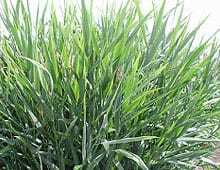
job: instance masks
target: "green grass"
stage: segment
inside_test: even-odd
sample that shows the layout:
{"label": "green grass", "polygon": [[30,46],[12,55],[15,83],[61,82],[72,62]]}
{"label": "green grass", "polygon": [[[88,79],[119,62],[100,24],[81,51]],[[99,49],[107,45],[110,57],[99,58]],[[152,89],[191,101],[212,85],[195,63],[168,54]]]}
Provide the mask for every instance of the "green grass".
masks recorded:
{"label": "green grass", "polygon": [[[37,170],[44,169],[77,170],[82,169],[93,170],[112,170],[117,169],[124,170],[158,170],[191,169],[197,165],[205,164],[201,158],[209,154],[215,144],[219,127],[220,114],[219,91],[219,60],[218,55],[219,45],[215,38],[199,41],[196,35],[204,21],[192,30],[188,28],[189,18],[183,16],[183,5],[178,5],[166,13],[165,1],[150,11],[146,15],[142,13],[137,2],[127,1],[116,11],[110,8],[98,18],[94,19],[91,8],[82,0],[80,9],[67,5],[62,18],[57,17],[55,10],[51,11],[49,20],[45,19],[47,8],[39,11],[36,18],[32,17],[25,0],[18,0],[16,5],[11,7],[7,0],[1,0],[1,19],[4,24],[6,32],[1,34],[0,43],[0,163],[0,169],[26,169]],[[174,17],[176,21],[170,29],[169,23]]]}

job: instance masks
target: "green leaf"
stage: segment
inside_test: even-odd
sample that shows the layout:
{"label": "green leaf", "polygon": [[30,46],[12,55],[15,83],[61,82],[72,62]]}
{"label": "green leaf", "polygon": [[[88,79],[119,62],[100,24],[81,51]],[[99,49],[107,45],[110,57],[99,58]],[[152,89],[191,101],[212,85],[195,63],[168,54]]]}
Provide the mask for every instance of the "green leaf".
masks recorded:
{"label": "green leaf", "polygon": [[148,170],[148,168],[143,161],[139,156],[135,154],[122,149],[119,149],[115,150],[115,152],[121,155],[122,155],[127,158],[132,160],[143,170]]}
{"label": "green leaf", "polygon": [[211,138],[207,139],[195,137],[180,137],[182,138],[178,138],[177,141],[180,142],[220,142],[220,139],[209,139]]}

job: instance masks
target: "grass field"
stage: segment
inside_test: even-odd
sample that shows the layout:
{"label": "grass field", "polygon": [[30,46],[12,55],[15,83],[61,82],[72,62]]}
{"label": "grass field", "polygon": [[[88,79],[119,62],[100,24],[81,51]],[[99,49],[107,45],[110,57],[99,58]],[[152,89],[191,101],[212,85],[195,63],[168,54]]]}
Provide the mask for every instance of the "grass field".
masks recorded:
{"label": "grass field", "polygon": [[50,18],[45,18],[48,8],[38,10],[37,17],[32,17],[31,13],[25,0],[17,0],[17,4],[13,6],[6,0],[1,0],[1,20],[4,24],[4,32],[1,32],[0,43],[0,169],[17,170],[21,169],[42,170],[46,169],[57,170],[113,170],[117,169],[122,170],[163,170],[190,169],[207,164],[204,160],[213,150],[219,136],[220,104],[219,92],[220,88],[219,63],[219,44],[214,35],[209,39],[200,40],[196,35],[205,20],[200,23],[193,29],[188,29],[189,17],[183,16],[183,4],[178,4],[166,13],[166,1],[162,1],[145,15],[141,11],[137,1],[127,1],[116,11],[110,7],[98,19],[93,17],[93,8],[87,5],[86,1],[82,0],[80,9],[67,4],[62,18],[58,17],[55,10],[49,10]]}

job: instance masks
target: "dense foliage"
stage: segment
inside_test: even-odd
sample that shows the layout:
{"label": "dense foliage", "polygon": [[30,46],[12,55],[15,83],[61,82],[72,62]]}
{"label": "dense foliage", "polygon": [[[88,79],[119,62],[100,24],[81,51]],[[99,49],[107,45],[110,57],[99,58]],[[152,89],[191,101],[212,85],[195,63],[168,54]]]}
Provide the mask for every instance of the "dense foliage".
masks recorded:
{"label": "dense foliage", "polygon": [[93,8],[89,6],[82,0],[80,9],[67,4],[62,18],[58,17],[56,12],[52,8],[49,19],[46,17],[48,7],[38,12],[34,18],[24,0],[17,0],[17,5],[11,6],[7,0],[1,0],[1,19],[4,24],[4,31],[1,32],[0,47],[0,169],[20,170],[27,169],[35,170],[44,169],[75,169],[102,170],[123,169],[128,170],[135,169],[154,170],[191,169],[197,165],[204,164],[203,158],[211,151],[217,139],[216,135],[218,131],[220,118],[219,91],[219,79],[218,42],[212,39],[198,41],[196,34],[203,22],[191,31],[188,27],[189,18],[182,15],[184,7],[180,4],[167,12],[164,1],[146,14],[142,13],[137,1],[128,1],[117,10],[110,7],[98,18],[94,19]]}

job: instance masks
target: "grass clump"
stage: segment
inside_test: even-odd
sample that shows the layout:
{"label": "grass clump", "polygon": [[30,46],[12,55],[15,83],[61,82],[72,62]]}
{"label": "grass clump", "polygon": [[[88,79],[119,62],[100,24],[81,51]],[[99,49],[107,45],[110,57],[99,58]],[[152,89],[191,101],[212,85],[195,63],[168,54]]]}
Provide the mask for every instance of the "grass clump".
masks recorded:
{"label": "grass clump", "polygon": [[[54,10],[52,10],[49,19],[45,19],[47,8],[37,13],[37,17],[33,18],[28,7],[23,0],[18,0],[16,6],[9,6],[8,1],[3,0],[1,18],[4,24],[6,32],[2,34],[0,41],[0,155],[1,169],[75,169],[101,170],[122,169],[166,170],[179,169],[193,169],[196,165],[203,164],[202,158],[208,154],[216,141],[216,133],[219,127],[219,86],[218,81],[219,63],[217,55],[219,45],[216,40],[195,41],[197,32],[203,22],[193,30],[188,30],[188,18],[182,15],[182,4],[165,13],[165,1],[144,16],[141,12],[138,2],[128,1],[116,11],[108,9],[98,20],[94,20],[91,8],[82,0],[80,11],[73,7],[66,6],[63,17],[59,18]],[[176,21],[171,29],[167,26],[173,15]]]}

